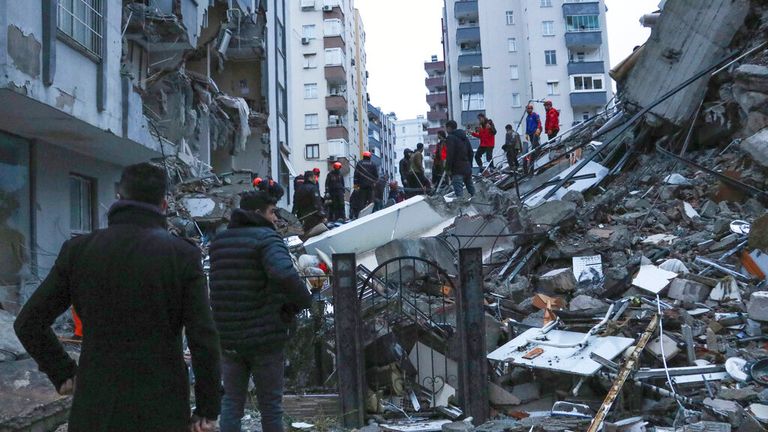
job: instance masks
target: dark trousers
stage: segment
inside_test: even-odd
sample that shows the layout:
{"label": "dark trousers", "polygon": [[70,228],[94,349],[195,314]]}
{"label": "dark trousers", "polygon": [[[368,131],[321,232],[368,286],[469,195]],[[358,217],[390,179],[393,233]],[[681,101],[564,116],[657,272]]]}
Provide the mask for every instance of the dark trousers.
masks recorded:
{"label": "dark trousers", "polygon": [[283,432],[283,410],[282,406],[284,371],[284,351],[262,355],[247,356],[231,353],[223,354],[222,359],[222,374],[224,389],[221,408],[220,427],[220,432],[241,432],[241,423],[246,402],[248,398],[248,388],[249,378],[253,378],[261,419],[263,432]]}
{"label": "dark trousers", "polygon": [[551,134],[547,134],[548,141],[553,139],[556,138],[559,132],[559,129],[554,129]]}
{"label": "dark trousers", "polygon": [[511,151],[507,151],[506,153],[506,157],[508,164],[508,169],[515,169],[519,168],[519,164],[518,159],[519,153],[516,149]]}
{"label": "dark trousers", "polygon": [[523,169],[524,173],[528,174],[533,172],[535,167],[535,161],[538,156],[538,152],[540,145],[540,136],[533,134],[529,136],[531,144],[531,149],[532,153],[524,159]]}
{"label": "dark trousers", "polygon": [[463,195],[463,191],[465,185],[470,196],[474,196],[475,192],[473,181],[471,175],[451,175],[453,189],[457,198],[461,198]]}
{"label": "dark trousers", "polygon": [[336,221],[340,219],[346,219],[345,211],[344,196],[343,192],[341,193],[331,193],[330,196],[331,201],[329,211],[329,221]]}
{"label": "dark trousers", "polygon": [[493,147],[479,147],[475,154],[475,160],[478,167],[483,168],[482,155],[485,154],[485,158],[487,162],[490,162],[490,167],[494,169],[494,165],[492,157],[493,153]]}
{"label": "dark trousers", "polygon": [[[436,188],[439,183],[443,174],[444,170],[443,166],[439,164],[433,164],[432,173],[432,183]],[[446,181],[444,181],[445,185]]]}
{"label": "dark trousers", "polygon": [[365,188],[361,187],[358,191],[360,195],[360,199],[362,204],[361,208],[364,208],[373,201],[374,194],[373,193],[373,189],[371,188]]}

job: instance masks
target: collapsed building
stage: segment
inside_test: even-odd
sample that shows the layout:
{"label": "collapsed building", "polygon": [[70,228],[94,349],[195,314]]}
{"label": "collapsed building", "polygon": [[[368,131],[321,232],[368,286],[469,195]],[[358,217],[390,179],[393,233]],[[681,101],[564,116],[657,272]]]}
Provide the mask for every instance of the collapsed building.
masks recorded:
{"label": "collapsed building", "polygon": [[[326,417],[340,417],[340,427],[395,431],[644,431],[761,431],[768,425],[768,289],[765,282],[768,271],[768,117],[767,4],[757,0],[668,0],[655,18],[652,37],[612,73],[620,89],[618,102],[542,147],[532,177],[502,172],[478,177],[478,194],[469,201],[446,196],[415,197],[301,242],[283,227],[298,268],[315,294],[315,307],[301,318],[289,356],[287,410],[301,428],[320,428]],[[248,172],[208,177],[180,163],[175,224],[184,236],[199,237],[202,243],[227,220],[233,197],[250,179]],[[0,351],[8,353],[0,388],[10,388],[13,417],[0,417],[0,424],[21,429],[33,419],[60,424],[67,398],[57,398],[11,339]],[[160,74],[147,89],[153,115],[197,125],[204,108],[190,101],[213,100],[220,83],[195,70],[204,55],[198,50],[186,54],[190,72]],[[187,129],[157,129],[187,143],[192,151],[225,142],[234,148],[242,137],[234,123],[209,128],[232,139],[220,141]],[[239,110],[221,101],[205,108],[237,119]],[[186,89],[182,98],[168,89]]]}

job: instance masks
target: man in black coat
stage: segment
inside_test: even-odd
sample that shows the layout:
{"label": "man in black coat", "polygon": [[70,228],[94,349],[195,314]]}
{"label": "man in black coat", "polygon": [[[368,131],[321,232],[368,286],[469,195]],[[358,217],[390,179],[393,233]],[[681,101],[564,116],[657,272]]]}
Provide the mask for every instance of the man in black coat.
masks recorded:
{"label": "man in black coat", "polygon": [[473,197],[475,193],[472,177],[472,164],[473,150],[470,142],[464,130],[458,129],[457,124],[454,120],[449,120],[446,124],[447,137],[446,140],[446,146],[447,154],[445,167],[446,171],[450,172],[452,183],[456,197],[459,198],[463,196],[463,189],[465,185],[468,192]]}
{"label": "man in black coat", "polygon": [[373,189],[374,185],[379,178],[378,169],[371,159],[371,153],[367,151],[363,153],[363,159],[355,166],[354,182],[359,188],[358,192],[359,192],[364,209],[368,205],[373,202]]}
{"label": "man in black coat", "polygon": [[[211,315],[199,248],[172,235],[166,231],[166,171],[149,164],[139,164],[125,168],[119,186],[119,199],[108,212],[109,227],[65,241],[52,270],[20,312],[14,326],[20,341],[61,394],[74,393],[68,428],[72,432],[143,431],[172,432],[212,430],[220,408],[220,354],[219,339]],[[83,323],[82,350],[78,365],[65,351],[50,327],[73,304]],[[189,383],[183,353],[182,329],[188,340],[195,377],[196,411],[190,416]]]}
{"label": "man in black coat", "polygon": [[304,183],[297,188],[294,198],[294,211],[296,215],[302,223],[305,235],[314,227],[323,222],[325,215],[322,199],[317,184],[317,180],[313,171],[306,171],[304,175]]}
{"label": "man in black coat", "polygon": [[333,170],[327,174],[325,184],[325,190],[330,198],[331,202],[329,210],[329,219],[332,221],[342,220],[346,219],[345,210],[344,195],[346,190],[344,181],[344,177],[341,172],[342,164],[336,161],[333,165]]}
{"label": "man in black coat", "polygon": [[248,381],[253,376],[264,432],[283,432],[282,407],[284,357],[284,347],[288,339],[288,329],[295,321],[295,314],[311,305],[310,293],[295,269],[287,247],[275,229],[275,199],[261,191],[243,193],[239,209],[235,210],[227,230],[218,235],[211,245],[211,298],[216,324],[220,333],[223,352],[222,368],[225,391],[220,424],[221,432],[240,432],[244,406],[248,397]]}
{"label": "man in black coat", "polygon": [[410,183],[408,178],[410,173],[410,159],[413,153],[413,151],[409,149],[404,149],[404,156],[399,162],[399,168],[401,180],[402,185],[404,189],[411,187]]}

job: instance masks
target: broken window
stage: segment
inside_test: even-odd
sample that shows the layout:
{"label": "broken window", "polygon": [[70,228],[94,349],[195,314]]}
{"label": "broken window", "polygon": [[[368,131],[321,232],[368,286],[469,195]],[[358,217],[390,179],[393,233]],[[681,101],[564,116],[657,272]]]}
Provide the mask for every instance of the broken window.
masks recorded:
{"label": "broken window", "polygon": [[101,51],[103,24],[102,9],[102,0],[58,0],[58,17],[57,26],[61,33],[95,56],[101,59]]}
{"label": "broken window", "polygon": [[554,25],[554,21],[543,21],[542,24],[542,35],[545,36],[554,36],[555,34]]}
{"label": "broken window", "polygon": [[546,50],[545,53],[545,64],[548,65],[555,65],[557,64],[557,60],[556,51],[554,50]]}
{"label": "broken window", "polygon": [[319,144],[309,144],[305,146],[305,159],[309,160],[312,159],[319,159],[320,157]]}
{"label": "broken window", "polygon": [[94,211],[93,204],[94,180],[75,174],[71,174],[69,179],[70,189],[70,229],[72,236],[75,236],[91,232],[93,228],[93,217]]}
{"label": "broken window", "polygon": [[572,90],[576,92],[583,91],[600,91],[604,90],[603,82],[604,80],[602,75],[577,75],[572,77]]}
{"label": "broken window", "polygon": [[566,17],[566,26],[568,32],[572,32],[595,31],[600,30],[599,21],[599,15],[573,15]]}

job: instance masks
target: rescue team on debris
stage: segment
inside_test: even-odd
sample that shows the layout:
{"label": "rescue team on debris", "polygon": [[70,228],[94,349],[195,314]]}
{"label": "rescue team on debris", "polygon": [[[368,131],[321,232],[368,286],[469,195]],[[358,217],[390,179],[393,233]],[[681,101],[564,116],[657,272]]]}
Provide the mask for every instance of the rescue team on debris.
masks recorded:
{"label": "rescue team on debris", "polygon": [[[216,236],[210,247],[210,301],[199,247],[167,232],[167,176],[165,170],[148,163],[126,167],[119,183],[119,199],[108,212],[108,227],[65,242],[49,275],[21,310],[14,326],[20,341],[61,395],[74,394],[68,431],[213,431],[218,418],[221,432],[240,431],[250,378],[254,380],[264,432],[283,431],[283,372],[288,335],[298,313],[310,307],[311,295],[294,267],[289,250],[275,228],[277,203],[285,189],[270,177],[253,179],[254,190],[242,193],[239,208],[233,211],[228,228]],[[458,198],[465,188],[473,196],[472,158],[482,170],[482,154],[492,167],[496,130],[493,121],[481,114],[473,136],[480,138],[480,147],[475,154],[466,132],[449,120],[435,153],[435,170],[440,175],[427,180],[423,160],[424,145],[419,143],[415,151],[406,150],[400,164],[403,187],[381,176],[367,151],[356,167],[350,205],[353,218],[370,203],[381,209],[388,189],[387,207],[403,201],[414,188],[426,194],[447,175]],[[327,218],[345,220],[344,197],[346,190],[341,163],[335,163],[324,184],[329,203],[327,214],[318,186],[319,168],[297,177],[293,213],[299,218],[306,233]],[[56,318],[73,307],[82,322],[82,350],[78,363],[69,356],[51,328]],[[521,150],[520,138],[508,124],[504,148],[511,170]],[[188,374],[184,358],[184,339],[190,349],[195,390],[195,409],[191,413]],[[542,124],[530,106],[526,131],[536,148]],[[553,137],[558,133],[547,115],[547,134]]]}

